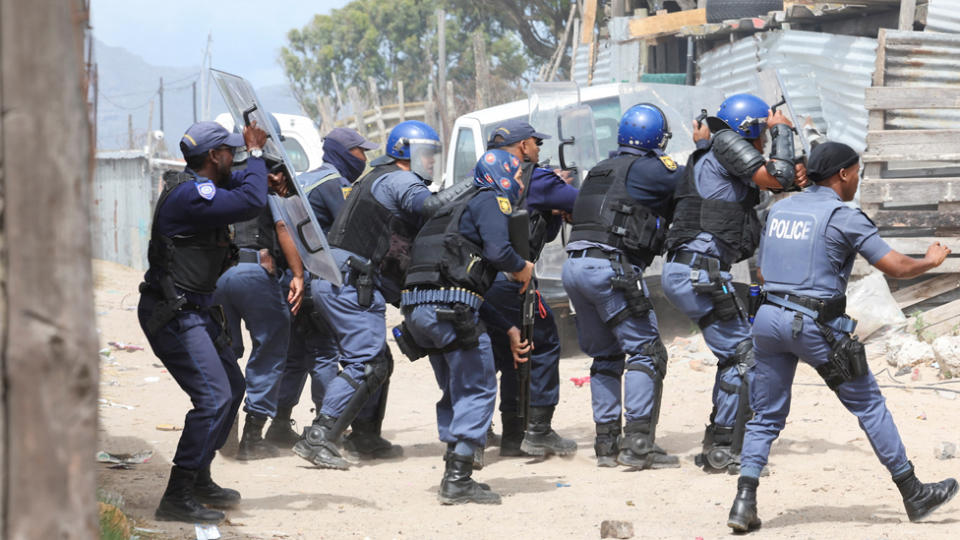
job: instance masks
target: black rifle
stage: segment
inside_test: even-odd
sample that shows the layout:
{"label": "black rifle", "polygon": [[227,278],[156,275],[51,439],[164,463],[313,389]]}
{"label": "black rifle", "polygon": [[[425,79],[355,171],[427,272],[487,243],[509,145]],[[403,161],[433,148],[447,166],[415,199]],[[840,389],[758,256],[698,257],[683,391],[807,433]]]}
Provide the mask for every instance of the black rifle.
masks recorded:
{"label": "black rifle", "polygon": [[[511,243],[518,254],[527,261],[531,261],[530,244],[530,221],[528,212],[524,209],[518,209],[510,216],[509,225],[509,232]],[[517,414],[525,429],[529,419],[531,373],[530,354],[529,352],[522,356],[528,360],[518,365],[517,374],[519,386],[518,395],[518,409]],[[531,345],[533,341],[534,323],[534,312],[537,300],[537,292],[532,278],[523,296],[521,315],[521,338]]]}

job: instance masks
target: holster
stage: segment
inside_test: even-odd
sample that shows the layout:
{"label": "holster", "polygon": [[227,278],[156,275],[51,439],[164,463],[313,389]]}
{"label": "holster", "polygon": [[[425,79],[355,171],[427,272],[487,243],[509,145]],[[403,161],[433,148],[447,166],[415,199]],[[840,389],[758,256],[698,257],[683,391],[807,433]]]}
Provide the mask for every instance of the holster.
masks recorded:
{"label": "holster", "polygon": [[653,307],[652,303],[643,290],[642,281],[642,275],[634,273],[632,269],[628,271],[617,259],[611,257],[611,264],[615,273],[614,277],[610,281],[612,289],[623,291],[627,306],[606,322],[608,327],[614,327],[629,317],[641,317],[646,315]]}
{"label": "holster", "polygon": [[746,320],[746,311],[732,284],[728,285],[721,276],[719,262],[716,258],[705,259],[708,282],[699,282],[699,268],[692,271],[691,279],[694,291],[698,294],[709,294],[714,308],[711,312],[698,320],[698,326],[703,329],[718,321],[726,321],[738,316]]}
{"label": "holster", "polygon": [[217,324],[220,331],[218,335],[214,340],[214,345],[218,350],[228,348],[232,345],[232,340],[227,326],[227,322],[224,310],[222,305],[216,304],[209,307],[208,311],[211,317]]}
{"label": "holster", "polygon": [[[151,316],[145,324],[148,333],[154,335],[175,318],[176,314],[187,304],[187,300],[183,294],[178,294],[168,274],[161,278],[161,287],[160,294],[161,300],[155,303]],[[156,289],[146,282],[142,282],[139,286],[139,292],[142,294],[157,294]]]}
{"label": "holster", "polygon": [[418,344],[410,334],[405,321],[399,325],[395,326],[392,330],[395,340],[401,352],[412,362],[428,355],[430,352]]}
{"label": "holster", "polygon": [[373,266],[372,262],[363,263],[358,259],[352,256],[348,258],[347,263],[351,270],[350,279],[347,281],[357,289],[358,303],[361,307],[368,307],[372,304],[373,296]]}
{"label": "holster", "polygon": [[461,349],[468,350],[479,346],[479,337],[484,331],[483,325],[475,322],[473,309],[465,304],[455,304],[450,308],[436,308],[437,320],[451,323],[456,334],[456,341],[450,345],[456,344]]}
{"label": "holster", "polygon": [[864,347],[857,337],[846,334],[839,340],[834,337],[830,328],[818,322],[818,327],[831,348],[827,362],[817,367],[817,371],[825,381],[832,391],[836,391],[840,384],[862,377],[870,372]]}

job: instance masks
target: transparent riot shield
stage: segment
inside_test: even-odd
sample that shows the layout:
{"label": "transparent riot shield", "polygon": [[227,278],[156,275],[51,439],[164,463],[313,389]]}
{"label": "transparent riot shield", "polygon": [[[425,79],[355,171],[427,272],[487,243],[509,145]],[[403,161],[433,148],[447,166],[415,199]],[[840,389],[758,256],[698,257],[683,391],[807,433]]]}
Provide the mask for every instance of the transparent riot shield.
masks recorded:
{"label": "transparent riot shield", "polygon": [[551,138],[543,141],[540,152],[540,163],[548,163],[552,167],[559,167],[558,142],[558,120],[562,109],[578,105],[580,99],[579,86],[574,82],[537,82],[531,84],[528,95],[529,113],[529,121],[535,130],[551,136]]}
{"label": "transparent riot shield", "polygon": [[[325,237],[302,190],[299,182],[291,181],[295,191],[286,198],[271,194],[271,208],[278,212],[290,232],[305,268],[309,271],[339,286],[342,282],[341,274],[331,254]],[[236,125],[241,126],[254,121],[267,132],[268,138],[264,148],[264,154],[279,157],[291,174],[295,174],[295,169],[271,122],[268,118],[269,112],[263,108],[251,84],[241,77],[217,70],[211,69],[211,74]]]}
{"label": "transparent riot shield", "polygon": [[571,171],[574,177],[574,185],[578,187],[591,167],[600,161],[599,147],[597,138],[592,109],[586,105],[578,105],[561,110],[558,120],[558,159],[560,168]]}
{"label": "transparent riot shield", "polygon": [[621,110],[626,111],[629,107],[641,103],[652,103],[664,112],[672,136],[665,150],[678,164],[684,164],[696,147],[692,137],[692,122],[705,108],[710,116],[715,115],[725,97],[723,90],[706,87],[648,83],[629,83],[621,85],[620,94]]}

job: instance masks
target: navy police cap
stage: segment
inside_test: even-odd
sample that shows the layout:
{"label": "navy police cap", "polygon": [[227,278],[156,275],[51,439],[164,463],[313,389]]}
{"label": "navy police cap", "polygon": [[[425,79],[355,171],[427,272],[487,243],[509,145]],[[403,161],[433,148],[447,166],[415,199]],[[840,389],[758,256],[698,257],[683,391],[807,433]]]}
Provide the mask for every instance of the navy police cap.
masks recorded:
{"label": "navy police cap", "polygon": [[[504,146],[508,146],[531,137],[543,140],[551,138],[550,135],[538,132],[524,119],[511,119],[503,122],[497,126],[491,134],[487,145],[487,149],[499,148]],[[497,136],[502,137],[502,141],[493,142]]]}
{"label": "navy police cap", "polygon": [[217,122],[209,121],[201,121],[190,126],[182,137],[180,143],[181,152],[185,158],[201,154],[211,149],[224,145],[232,147],[245,147],[245,141],[242,135],[238,133],[232,133]]}

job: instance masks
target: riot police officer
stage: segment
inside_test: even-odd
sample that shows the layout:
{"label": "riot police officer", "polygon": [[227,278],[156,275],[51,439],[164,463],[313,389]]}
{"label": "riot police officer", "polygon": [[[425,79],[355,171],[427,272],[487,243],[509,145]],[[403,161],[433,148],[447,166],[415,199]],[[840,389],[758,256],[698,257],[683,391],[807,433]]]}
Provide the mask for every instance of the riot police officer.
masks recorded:
{"label": "riot police officer", "polygon": [[[337,340],[342,371],[329,385],[316,418],[293,448],[295,453],[321,468],[347,469],[349,464],[339,453],[340,436],[369,400],[377,401],[393,367],[385,341],[385,303],[399,303],[403,276],[409,259],[410,244],[422,224],[425,204],[432,195],[426,184],[439,174],[439,137],[431,127],[419,121],[405,121],[394,127],[387,139],[386,156],[374,162],[374,168],[355,185],[344,207],[334,221],[328,238],[333,254],[343,273],[344,285],[337,287],[323,280],[314,281],[312,295],[318,309]],[[397,453],[389,447],[381,451]],[[377,434],[377,440],[390,445]]]}
{"label": "riot police officer", "polygon": [[[492,284],[498,271],[506,272],[525,289],[531,278],[533,264],[523,259],[511,245],[508,224],[509,217],[523,190],[519,159],[501,150],[489,150],[482,156],[475,169],[474,188],[440,208],[421,230],[414,244],[402,298],[404,321],[398,342],[411,359],[428,354],[443,395],[437,405],[439,438],[448,445],[445,470],[438,494],[442,504],[467,503],[500,504],[500,496],[472,479],[475,452],[484,446],[496,399],[496,377],[489,339],[479,319],[497,326],[500,315],[483,301],[483,295]],[[507,332],[517,349],[521,332],[513,325]]]}
{"label": "riot police officer", "polygon": [[[241,337],[241,320],[249,332],[252,345],[245,369],[246,391],[244,409],[246,416],[236,455],[238,460],[249,460],[277,456],[276,447],[263,440],[262,433],[266,420],[277,415],[277,400],[289,342],[291,313],[297,313],[304,293],[304,269],[293,240],[279,214],[268,205],[257,217],[233,225],[234,242],[239,249],[238,264],[227,270],[218,280],[213,302],[223,306],[234,353],[238,360],[243,357],[244,349]],[[279,156],[267,156],[267,163],[272,165],[268,178],[271,193],[286,192],[287,174]],[[271,115],[275,130],[282,142],[279,122]],[[281,280],[287,269],[292,275],[289,280]]]}
{"label": "riot police officer", "polygon": [[[748,402],[749,369],[753,362],[747,317],[735,292],[729,271],[733,263],[751,257],[759,241],[760,223],[755,209],[761,188],[780,191],[804,185],[806,181],[802,165],[794,165],[793,133],[789,121],[779,112],[771,113],[766,103],[752,94],[739,94],[727,98],[721,105],[716,117],[706,119],[714,133],[709,145],[694,152],[689,159],[684,179],[678,185],[675,196],[674,220],[666,239],[667,256],[661,278],[665,295],[672,304],[698,324],[708,347],[719,360],[713,393],[713,408],[703,441],[703,451],[696,462],[709,472],[725,471],[736,473],[744,424],[750,415]],[[772,151],[769,161],[761,154],[765,129],[771,132]],[[698,128],[706,135],[707,127],[703,125]]]}
{"label": "riot police officer", "polygon": [[762,236],[758,256],[766,299],[756,315],[752,332],[756,365],[751,400],[755,415],[746,425],[737,495],[729,515],[728,526],[741,533],[761,526],[756,507],[757,479],[766,463],[772,443],[784,427],[789,409],[792,382],[799,359],[814,367],[843,404],[856,417],[880,462],[887,468],[902,495],[909,520],[919,521],[957,494],[959,484],[953,479],[924,484],[917,479],[889,410],[866,361],[863,345],[852,334],[857,323],[845,315],[845,290],[857,252],[887,275],[906,280],[940,265],[951,250],[937,242],[931,245],[923,259],[913,259],[893,250],[880,238],[877,227],[861,212],[842,203],[853,199],[859,182],[859,157],[850,146],[830,141],[814,147],[809,159],[809,177],[817,184],[772,206]]}
{"label": "riot police officer", "polygon": [[[580,348],[594,360],[591,369],[591,392],[596,433],[595,450],[599,467],[625,466],[637,469],[679,467],[679,459],[655,445],[655,433],[667,364],[667,351],[660,339],[656,319],[641,273],[661,251],[670,217],[671,196],[684,171],[663,151],[671,135],[664,113],[653,104],[641,103],[626,110],[618,125],[618,154],[592,167],[582,186],[573,210],[573,225],[562,275],[563,285],[575,309]],[[627,422],[622,428],[622,409]]]}
{"label": "riot police officer", "polygon": [[[530,409],[525,434],[523,412],[518,410],[518,382],[509,336],[495,326],[488,329],[497,369],[501,372],[500,385],[501,394],[500,407],[503,430],[500,445],[500,456],[545,455],[571,455],[577,452],[576,442],[562,437],[552,428],[552,418],[559,399],[559,374],[560,340],[552,311],[537,293],[533,338],[535,346],[531,354],[530,389]],[[502,123],[492,132],[487,149],[500,148],[521,160],[521,183],[527,187],[522,203],[530,213],[530,253],[535,264],[544,246],[559,235],[565,217],[571,216],[578,190],[552,170],[538,166],[540,145],[551,136],[537,132],[526,120],[518,119]],[[485,300],[498,310],[507,320],[520,324],[523,298],[519,293],[521,285],[500,274],[485,295]]]}
{"label": "riot police officer", "polygon": [[[255,123],[234,135],[215,122],[202,122],[192,125],[181,138],[180,147],[187,164],[183,172],[165,174],[163,190],[155,207],[148,258],[150,265],[141,288],[138,317],[152,349],[193,403],[193,409],[187,414],[168,483],[156,512],[156,519],[192,522],[216,522],[224,519],[224,513],[203,507],[201,503],[225,507],[239,503],[239,492],[219,487],[211,478],[210,465],[215,453],[225,442],[244,393],[244,378],[230,347],[222,310],[213,305],[212,294],[219,276],[233,261],[228,224],[257,217],[267,202],[267,170],[261,155],[267,136]],[[231,173],[234,150],[245,145],[250,154],[245,170]]]}

